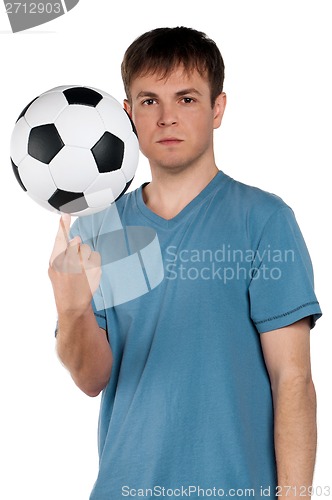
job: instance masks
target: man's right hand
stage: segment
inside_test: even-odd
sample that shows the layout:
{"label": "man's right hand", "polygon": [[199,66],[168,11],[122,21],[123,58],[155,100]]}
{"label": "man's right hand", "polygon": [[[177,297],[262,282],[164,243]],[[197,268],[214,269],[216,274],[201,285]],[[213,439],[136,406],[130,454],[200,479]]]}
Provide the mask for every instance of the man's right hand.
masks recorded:
{"label": "man's right hand", "polygon": [[92,297],[99,285],[101,274],[101,258],[99,253],[94,251],[86,244],[82,244],[81,240],[78,236],[69,241],[69,234],[71,218],[70,215],[62,215],[59,226],[49,264],[49,269],[48,273],[52,283],[57,309],[59,314],[74,314],[83,315],[90,305]]}

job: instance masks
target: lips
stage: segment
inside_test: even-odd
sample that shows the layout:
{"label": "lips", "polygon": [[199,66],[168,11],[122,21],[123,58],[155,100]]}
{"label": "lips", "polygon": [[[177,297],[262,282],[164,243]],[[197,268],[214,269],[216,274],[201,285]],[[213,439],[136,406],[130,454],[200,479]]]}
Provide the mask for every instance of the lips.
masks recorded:
{"label": "lips", "polygon": [[169,146],[180,144],[182,142],[184,142],[180,139],[175,137],[166,137],[157,141],[158,144]]}

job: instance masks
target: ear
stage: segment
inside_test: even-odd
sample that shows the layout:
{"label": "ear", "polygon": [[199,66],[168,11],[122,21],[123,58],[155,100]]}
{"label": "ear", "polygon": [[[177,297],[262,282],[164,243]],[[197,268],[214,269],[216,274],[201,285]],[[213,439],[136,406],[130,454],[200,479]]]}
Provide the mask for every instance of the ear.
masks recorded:
{"label": "ear", "polygon": [[216,129],[220,127],[225,109],[226,107],[227,98],[225,93],[223,92],[216,98],[215,103],[213,108],[214,114],[214,129]]}
{"label": "ear", "polygon": [[126,99],[123,101],[123,105],[125,110],[128,114],[130,117],[131,119],[132,117],[132,112],[130,103],[128,99]]}

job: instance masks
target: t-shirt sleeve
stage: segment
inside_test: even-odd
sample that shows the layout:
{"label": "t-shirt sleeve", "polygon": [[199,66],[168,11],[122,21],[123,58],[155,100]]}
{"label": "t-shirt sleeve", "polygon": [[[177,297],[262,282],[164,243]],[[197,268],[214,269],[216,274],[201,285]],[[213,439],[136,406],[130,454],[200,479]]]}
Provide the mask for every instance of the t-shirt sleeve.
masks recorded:
{"label": "t-shirt sleeve", "polygon": [[[103,328],[106,332],[107,330],[107,321],[105,309],[97,310],[96,306],[96,302],[95,295],[94,298],[92,300],[92,306],[94,311],[95,317],[100,328]],[[99,291],[95,292],[98,293],[98,292]]]}
{"label": "t-shirt sleeve", "polygon": [[287,326],[305,317],[311,316],[311,327],[315,325],[316,320],[322,315],[321,310],[314,291],[314,280],[311,260],[303,237],[292,210],[286,206],[274,212],[265,225],[254,257],[249,289],[250,307],[250,316],[260,334],[265,332]]}

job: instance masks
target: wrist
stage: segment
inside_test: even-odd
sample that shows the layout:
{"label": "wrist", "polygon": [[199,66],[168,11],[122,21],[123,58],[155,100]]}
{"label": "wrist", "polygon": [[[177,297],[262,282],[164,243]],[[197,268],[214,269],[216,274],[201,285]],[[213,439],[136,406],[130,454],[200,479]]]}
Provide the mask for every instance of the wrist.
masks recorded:
{"label": "wrist", "polygon": [[91,303],[84,306],[72,308],[64,308],[58,309],[58,331],[70,331],[75,330],[79,327],[83,325],[87,322],[89,318],[94,317],[94,315]]}

